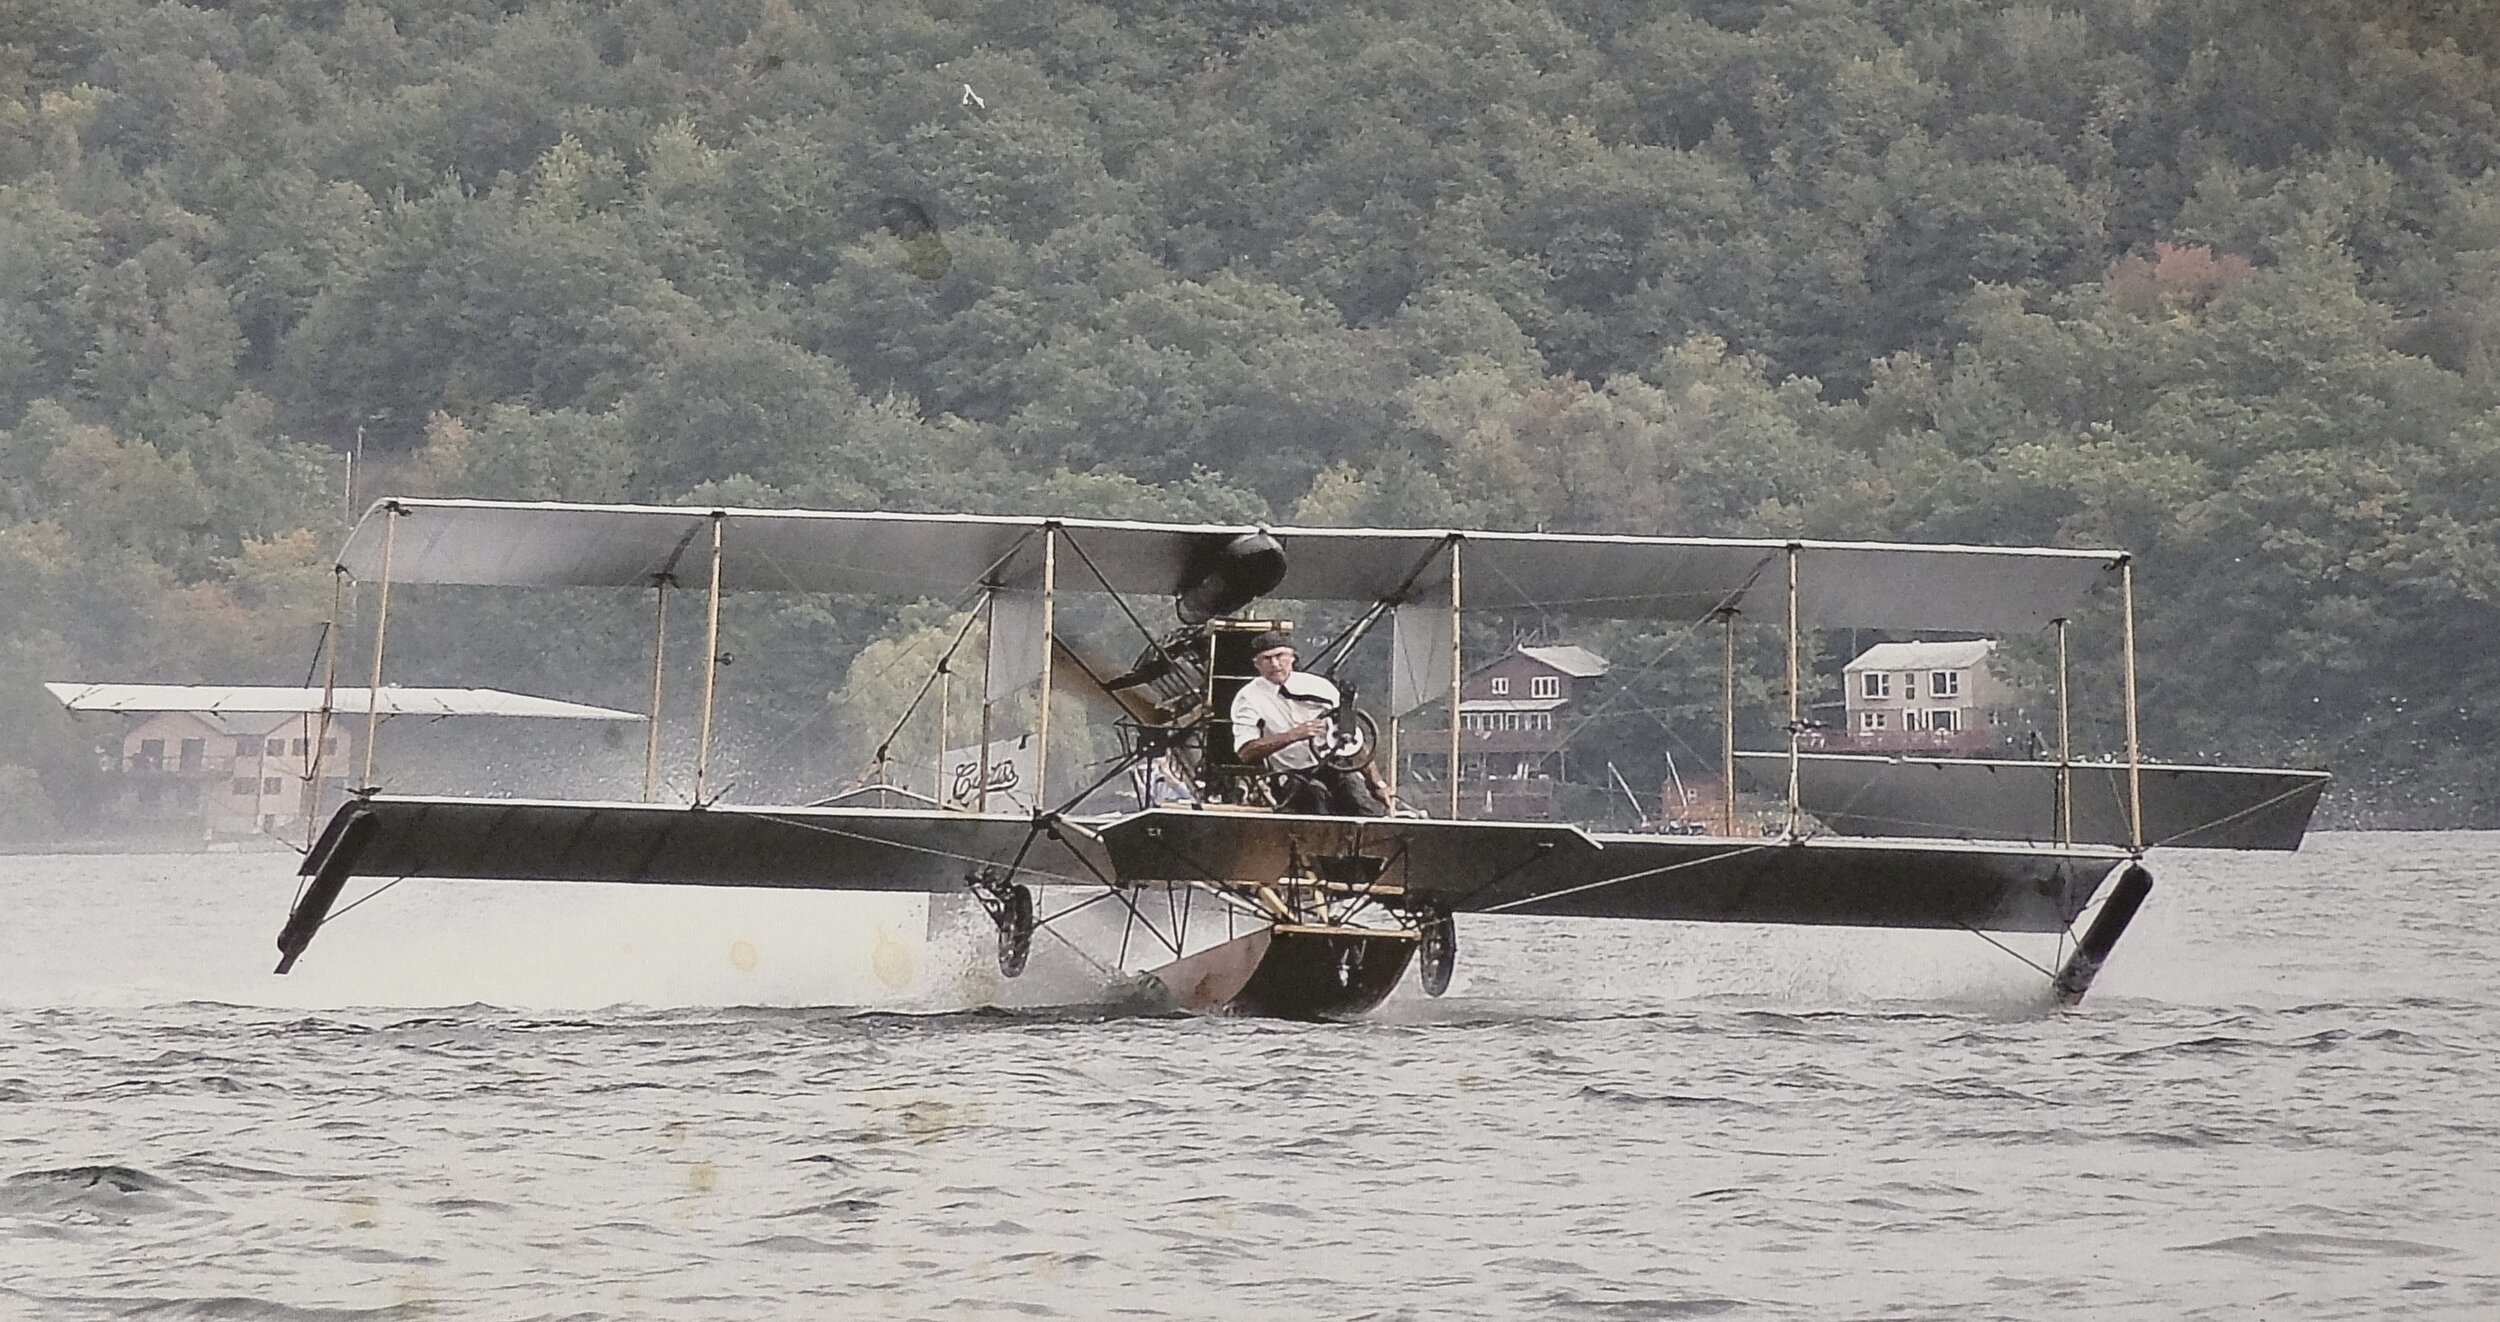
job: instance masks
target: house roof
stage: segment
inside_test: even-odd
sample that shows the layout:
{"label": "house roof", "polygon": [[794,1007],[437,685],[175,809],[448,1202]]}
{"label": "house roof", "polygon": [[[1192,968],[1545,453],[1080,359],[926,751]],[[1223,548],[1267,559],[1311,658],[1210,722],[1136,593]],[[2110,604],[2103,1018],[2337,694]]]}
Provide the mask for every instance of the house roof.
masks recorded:
{"label": "house roof", "polygon": [[1606,675],[1610,669],[1610,662],[1603,656],[1578,645],[1556,645],[1552,646],[1522,646],[1516,649],[1520,654],[1577,678],[1590,678]]}
{"label": "house roof", "polygon": [[1996,647],[1996,640],[1980,639],[1954,642],[1892,642],[1873,645],[1844,667],[1845,672],[1934,669],[1961,669],[1975,666],[1986,660]]}

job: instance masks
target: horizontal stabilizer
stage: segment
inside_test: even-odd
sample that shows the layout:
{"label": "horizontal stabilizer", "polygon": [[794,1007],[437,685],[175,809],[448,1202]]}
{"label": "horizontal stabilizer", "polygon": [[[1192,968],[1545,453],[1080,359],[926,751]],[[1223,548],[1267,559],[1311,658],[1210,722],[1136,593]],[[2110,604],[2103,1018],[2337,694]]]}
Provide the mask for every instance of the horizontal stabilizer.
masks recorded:
{"label": "horizontal stabilizer", "polygon": [[[1812,754],[1800,758],[1800,806],[1832,831],[1859,836],[2046,842],[2059,841],[2058,764],[2050,762]],[[2141,768],[2145,843],[2151,846],[2257,850],[2294,850],[2300,845],[2329,776],[2317,771],[2147,764]],[[2129,844],[2128,767],[2120,763],[2071,763],[2072,840],[2105,845]],[[1738,757],[1743,770],[1763,785],[1785,785],[1787,756],[1783,753],[1743,753]]]}

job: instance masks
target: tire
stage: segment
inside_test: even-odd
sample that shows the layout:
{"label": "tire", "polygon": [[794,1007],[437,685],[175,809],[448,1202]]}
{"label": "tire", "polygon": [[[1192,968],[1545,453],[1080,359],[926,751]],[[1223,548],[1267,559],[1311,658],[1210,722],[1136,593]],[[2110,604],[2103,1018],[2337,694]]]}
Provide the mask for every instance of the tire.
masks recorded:
{"label": "tire", "polygon": [[1457,955],[1457,941],[1453,916],[1445,909],[1435,907],[1422,912],[1419,923],[1420,934],[1417,962],[1419,980],[1427,996],[1438,997],[1448,991]]}
{"label": "tire", "polygon": [[1022,883],[1006,887],[1001,897],[1001,908],[997,918],[999,967],[1003,976],[1012,979],[1018,977],[1026,967],[1036,926],[1034,900],[1031,890]]}

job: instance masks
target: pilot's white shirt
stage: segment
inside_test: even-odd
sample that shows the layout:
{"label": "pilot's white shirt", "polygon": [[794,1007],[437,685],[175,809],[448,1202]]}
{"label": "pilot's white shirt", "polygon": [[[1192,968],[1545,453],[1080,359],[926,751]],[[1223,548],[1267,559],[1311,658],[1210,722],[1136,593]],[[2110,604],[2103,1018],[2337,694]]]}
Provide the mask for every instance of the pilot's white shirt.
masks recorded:
{"label": "pilot's white shirt", "polygon": [[[1291,696],[1263,677],[1251,678],[1237,693],[1229,709],[1236,754],[1254,739],[1282,732],[1334,709],[1341,702],[1339,690],[1328,679],[1296,671],[1287,678]],[[1308,739],[1288,745],[1264,760],[1267,768],[1283,770],[1303,770],[1318,766],[1319,756]]]}

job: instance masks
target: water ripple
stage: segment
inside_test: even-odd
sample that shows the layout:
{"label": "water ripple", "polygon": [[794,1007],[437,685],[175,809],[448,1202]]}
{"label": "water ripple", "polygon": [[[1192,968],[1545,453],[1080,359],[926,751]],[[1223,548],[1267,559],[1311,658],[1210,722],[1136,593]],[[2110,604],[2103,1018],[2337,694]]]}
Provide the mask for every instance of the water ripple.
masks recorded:
{"label": "water ripple", "polygon": [[[813,1316],[1780,1318],[1793,1317],[2500,1315],[2500,1283],[2473,1245],[2500,1241],[2500,915],[2479,898],[2500,870],[2500,837],[2328,839],[2294,858],[2179,859],[2083,1009],[2048,1012],[2027,973],[1956,934],[1707,930],[1511,919],[1471,926],[1458,994],[1436,1003],[1404,991],[1371,1022],[1320,1026],[1195,1019],[1094,1004],[1032,1009],[909,1008],[800,983],[786,1004],[740,1005],[736,984],[633,982],[605,949],[531,987],[586,985],[608,1001],[480,1004],[478,941],[518,904],[593,926],[608,904],[480,887],[393,891],[405,920],[363,949],[324,934],[326,968],[382,963],[397,982],[273,982],[260,962],[275,899],[236,861],[204,865],[193,886],[124,877],[113,860],[17,861],[0,957],[0,1317],[721,1322]],[[207,935],[140,953],[138,931],[248,936],[249,975],[170,974],[225,947]],[[111,940],[83,935],[101,912],[132,918]],[[2389,859],[2421,865],[2392,892]]]}

